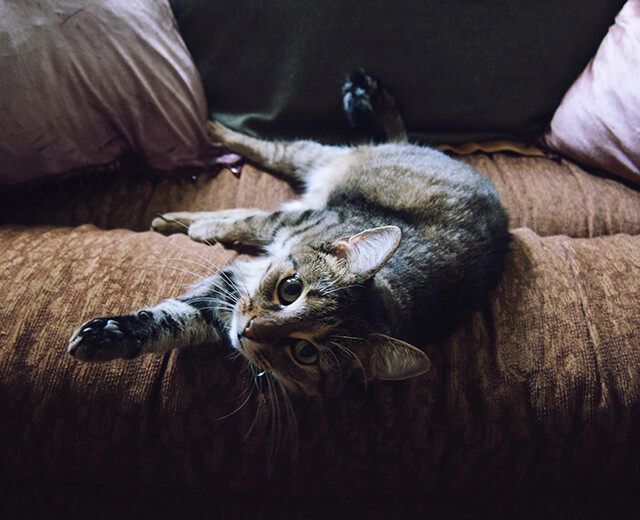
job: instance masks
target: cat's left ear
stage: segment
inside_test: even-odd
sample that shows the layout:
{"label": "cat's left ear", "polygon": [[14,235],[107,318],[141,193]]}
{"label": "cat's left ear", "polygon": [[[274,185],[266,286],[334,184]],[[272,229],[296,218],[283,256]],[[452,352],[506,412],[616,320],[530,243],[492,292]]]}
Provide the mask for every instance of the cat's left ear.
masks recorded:
{"label": "cat's left ear", "polygon": [[419,376],[429,371],[431,363],[427,355],[419,349],[403,341],[379,333],[375,333],[368,336],[368,345],[371,350],[371,354],[368,362],[367,379],[394,380],[403,380]]}
{"label": "cat's left ear", "polygon": [[348,268],[352,273],[368,278],[376,274],[389,260],[400,245],[402,234],[401,229],[396,226],[385,226],[364,231],[353,236],[340,239],[332,245],[332,254],[339,258],[346,259]]}

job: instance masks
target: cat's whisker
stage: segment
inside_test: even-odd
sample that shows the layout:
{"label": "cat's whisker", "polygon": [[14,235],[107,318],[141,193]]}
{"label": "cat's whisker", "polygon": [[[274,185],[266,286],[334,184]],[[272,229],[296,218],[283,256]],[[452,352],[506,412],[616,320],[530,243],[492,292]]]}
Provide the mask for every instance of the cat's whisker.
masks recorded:
{"label": "cat's whisker", "polygon": [[[224,257],[223,253],[216,247],[206,240],[207,245],[210,245],[223,262],[223,266],[220,267],[200,254],[193,252],[186,248],[173,244],[177,248],[193,254],[197,257],[202,259],[214,268],[211,272],[218,275],[239,293],[242,293],[242,289],[244,289],[244,294],[248,295],[249,293],[244,275],[232,262],[233,259]],[[224,271],[225,266],[235,274],[237,279],[242,285],[242,287],[231,277]],[[218,290],[223,291],[223,288],[218,284],[213,284]],[[229,297],[231,296],[227,291],[226,293]],[[236,298],[236,302],[240,298]]]}
{"label": "cat's whisker", "polygon": [[[235,294],[225,287],[221,285],[214,279],[208,279],[209,285],[214,288],[218,291],[230,302],[235,304],[240,300],[239,296]],[[216,299],[215,297],[209,296],[202,296],[197,298],[198,300],[203,301],[207,301],[206,298]]]}
{"label": "cat's whisker", "polygon": [[146,264],[146,267],[157,267],[170,269],[190,274],[196,278],[200,279],[201,280],[205,280],[209,277],[203,276],[186,269],[164,264]]}
{"label": "cat's whisker", "polygon": [[248,392],[248,394],[244,401],[233,411],[223,416],[216,419],[218,421],[224,420],[238,413],[241,409],[245,407],[250,400],[253,394],[253,388],[249,392],[246,388],[240,395],[237,399],[241,398],[243,394]]}
{"label": "cat's whisker", "polygon": [[214,264],[213,268],[207,265],[197,261],[184,258],[176,257],[171,257],[167,258],[162,258],[163,261],[178,261],[200,266],[201,267],[211,274],[216,274],[218,271],[217,267]]}
{"label": "cat's whisker", "polygon": [[222,301],[195,300],[191,300],[191,303],[205,303],[207,310],[217,310],[228,313],[232,313],[235,311],[235,307],[230,303]]}
{"label": "cat's whisker", "polygon": [[258,421],[258,419],[260,415],[261,408],[263,405],[263,395],[259,394],[261,398],[258,400],[258,404],[254,418],[247,432],[244,436],[242,440],[242,442],[244,442],[249,438],[255,427]]}
{"label": "cat's whisker", "polygon": [[227,355],[225,358],[231,361],[233,361],[243,356],[242,355],[239,351],[238,351],[234,349],[228,354]]}
{"label": "cat's whisker", "polygon": [[[220,275],[227,283],[233,287],[240,293],[242,292],[242,287],[232,278],[228,274],[223,271],[220,271]],[[244,286],[246,289],[246,283],[241,272],[240,273],[235,265],[231,265],[228,267],[236,277]],[[248,290],[245,290],[245,294],[248,294]]]}
{"label": "cat's whisker", "polygon": [[[209,284],[216,288],[217,290],[231,302],[234,304],[240,299],[236,295],[220,285],[219,283],[215,282],[215,278],[205,276],[201,276],[189,270],[175,266],[163,264],[147,264],[151,267],[162,267],[188,273],[202,280],[208,280]],[[204,266],[198,262],[177,258],[170,258],[166,260],[183,260],[187,262],[196,264],[206,268],[206,266]],[[229,303],[222,300],[212,300],[218,304],[222,304]],[[202,298],[198,298],[191,301],[201,301],[205,303],[209,301]],[[228,282],[233,285],[233,281],[227,277]],[[226,276],[221,270],[217,274]],[[235,309],[230,308],[226,310],[232,311]]]}
{"label": "cat's whisker", "polygon": [[351,284],[346,286],[338,287],[328,290],[322,290],[322,292],[323,296],[327,296],[338,292],[344,290],[357,287],[362,287],[362,285],[360,284]]}
{"label": "cat's whisker", "polygon": [[242,292],[241,289],[244,291],[244,296],[250,296],[250,292],[247,281],[245,275],[242,270],[238,265],[232,265],[230,268],[235,275],[238,280],[242,285],[241,288],[237,283],[235,286],[238,292]]}
{"label": "cat's whisker", "polygon": [[173,242],[169,244],[178,249],[188,253],[204,261],[210,265],[215,271],[219,271],[223,267],[227,266],[231,263],[233,259],[225,257],[218,247],[215,247],[217,244],[206,243],[212,248],[210,250],[214,252],[222,261],[222,266],[218,265],[208,258],[203,255],[196,252],[188,248],[179,245]]}
{"label": "cat's whisker", "polygon": [[331,368],[333,368],[337,367],[341,377],[341,379],[343,374],[342,367],[340,361],[337,356],[333,351],[333,350],[329,348],[330,349],[325,349],[325,351],[333,360],[335,365],[336,366]]}
{"label": "cat's whisker", "polygon": [[[222,262],[222,266],[220,266],[204,256],[194,251],[174,243],[170,243],[174,247],[189,253],[201,259],[212,266],[213,269],[209,269],[212,273],[216,273],[224,279],[228,283],[238,289],[240,289],[228,275],[224,272],[223,268],[228,267],[240,278],[242,283],[246,288],[246,283],[244,280],[244,275],[238,270],[236,266],[232,264],[233,259],[225,256],[217,245],[221,246],[224,250],[223,246],[217,241],[204,240],[205,244],[211,247],[211,249],[219,257]],[[188,229],[186,225],[173,219],[167,219],[177,223]]]}
{"label": "cat's whisker", "polygon": [[233,298],[233,294],[223,294],[223,296],[227,296],[228,300],[222,300],[218,298],[208,297],[197,297],[190,300],[191,303],[203,303],[207,304],[211,308],[219,307],[222,308],[226,308],[230,310],[234,310],[237,300]]}
{"label": "cat's whisker", "polygon": [[276,379],[284,402],[287,422],[289,430],[288,434],[290,437],[293,455],[297,454],[298,448],[298,425],[296,415],[287,390],[284,384],[277,377]]}
{"label": "cat's whisker", "polygon": [[321,286],[321,290],[323,286],[325,289],[330,289],[337,284],[343,279],[346,274],[346,271],[343,271],[336,277],[332,280],[328,281],[325,278]]}
{"label": "cat's whisker", "polygon": [[267,379],[272,414],[271,421],[271,435],[269,441],[269,447],[268,452],[270,465],[273,460],[279,443],[280,423],[281,419],[280,410],[280,405],[279,400],[274,388],[273,378],[269,377]]}
{"label": "cat's whisker", "polygon": [[265,398],[264,393],[258,383],[257,378],[257,367],[249,362],[249,368],[251,372],[251,381],[253,385],[253,388],[251,392],[252,396],[254,390],[257,390],[259,399],[257,405],[255,414],[252,422],[248,430],[241,441],[245,442],[249,438],[255,427],[257,423],[265,404]]}

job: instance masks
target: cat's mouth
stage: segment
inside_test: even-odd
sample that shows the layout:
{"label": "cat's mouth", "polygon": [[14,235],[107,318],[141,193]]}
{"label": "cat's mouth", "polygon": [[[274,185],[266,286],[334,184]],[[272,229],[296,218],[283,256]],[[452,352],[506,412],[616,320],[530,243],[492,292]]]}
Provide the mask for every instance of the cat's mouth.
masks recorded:
{"label": "cat's mouth", "polygon": [[251,348],[251,343],[253,340],[238,334],[235,343],[236,348],[257,370],[259,372],[271,371],[271,365],[269,361],[269,356],[268,352],[258,348]]}
{"label": "cat's mouth", "polygon": [[233,344],[248,362],[254,374],[253,378],[257,388],[260,393],[264,393],[267,386],[267,378],[272,377],[272,375],[267,368],[256,362],[249,353],[250,351],[244,344],[242,336],[238,334],[237,341]]}

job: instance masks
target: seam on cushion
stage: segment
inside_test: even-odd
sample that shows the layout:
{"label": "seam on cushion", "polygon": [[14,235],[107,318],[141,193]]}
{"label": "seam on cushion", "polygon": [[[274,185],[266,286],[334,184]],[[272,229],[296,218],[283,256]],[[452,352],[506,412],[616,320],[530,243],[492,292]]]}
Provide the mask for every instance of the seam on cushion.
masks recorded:
{"label": "seam on cushion", "polygon": [[[576,260],[576,252],[571,243],[571,239],[569,237],[563,242],[561,254],[564,260],[568,263],[576,292],[579,298],[580,309],[584,318],[590,342],[589,349],[589,353],[595,368],[595,387],[594,403],[599,409],[603,404],[604,394],[602,384],[600,361],[597,353],[598,347],[601,343],[600,335],[594,323],[593,314],[586,290],[580,276],[580,270]],[[594,407],[588,407],[592,414]]]}
{"label": "seam on cushion", "polygon": [[[565,160],[562,160],[561,164],[575,181],[581,194],[583,201],[583,205],[587,210],[585,215],[587,232],[587,237],[591,239],[594,235],[594,216],[592,204],[593,202],[592,197],[590,197],[584,185],[584,176],[580,174],[580,172],[585,173],[581,170],[577,170],[573,164]],[[576,266],[572,266],[572,268]]]}

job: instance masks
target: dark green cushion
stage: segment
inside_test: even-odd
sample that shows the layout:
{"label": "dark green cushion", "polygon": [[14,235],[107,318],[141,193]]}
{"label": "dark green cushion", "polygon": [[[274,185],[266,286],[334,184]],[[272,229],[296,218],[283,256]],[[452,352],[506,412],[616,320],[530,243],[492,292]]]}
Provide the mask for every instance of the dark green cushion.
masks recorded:
{"label": "dark green cushion", "polygon": [[433,143],[502,139],[533,140],[544,130],[567,88],[589,62],[624,0],[543,0],[538,2],[506,0],[483,1],[375,0],[276,0],[268,1],[173,0],[172,4],[184,38],[202,76],[212,117],[240,130],[262,136],[287,138],[306,137],[330,142],[344,140],[347,125],[341,111],[340,87],[349,71],[363,67],[386,83],[397,96],[412,136]]}

